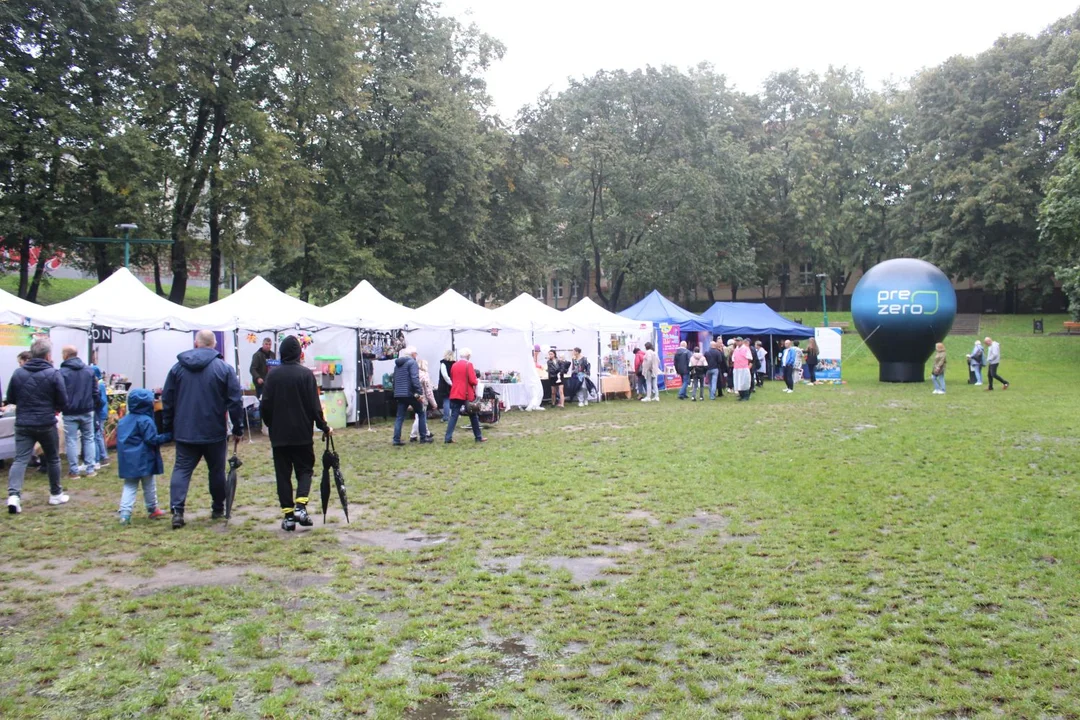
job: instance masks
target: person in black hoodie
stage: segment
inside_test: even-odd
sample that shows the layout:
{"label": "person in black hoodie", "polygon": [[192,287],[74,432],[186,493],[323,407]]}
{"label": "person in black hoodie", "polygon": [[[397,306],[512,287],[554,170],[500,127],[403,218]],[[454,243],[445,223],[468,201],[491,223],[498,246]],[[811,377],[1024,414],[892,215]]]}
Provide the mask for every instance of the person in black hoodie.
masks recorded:
{"label": "person in black hoodie", "polygon": [[236,372],[226,364],[215,348],[216,341],[213,331],[201,330],[196,333],[195,348],[178,354],[178,361],[167,375],[162,394],[163,432],[173,434],[175,446],[175,461],[170,483],[170,501],[173,530],[184,527],[185,504],[192,474],[200,459],[205,458],[208,467],[210,492],[212,500],[212,517],[216,519],[224,517],[227,442],[226,411],[232,423],[233,434],[237,439],[243,435],[243,400]]}
{"label": "person in black hoodie", "polygon": [[[96,474],[94,468],[97,453],[94,426],[94,411],[99,408],[100,401],[97,389],[97,383],[92,370],[77,355],[77,349],[73,346],[65,346],[62,351],[63,362],[60,367],[60,373],[64,380],[68,398],[67,404],[63,409],[66,449],[69,466],[69,479],[77,479],[82,475],[93,478]],[[80,444],[83,461],[84,465],[79,463],[80,453]]]}
{"label": "person in black hoodie", "polygon": [[[301,345],[295,336],[287,336],[279,347],[282,364],[265,378],[261,406],[262,417],[269,430],[280,506],[284,515],[281,528],[293,532],[298,524],[305,527],[314,524],[306,511],[315,463],[312,427],[316,426],[328,437],[332,431],[325,419],[319,398],[317,385],[312,371],[300,364]],[[296,494],[294,506],[292,478],[294,471],[296,478]]]}
{"label": "person in black hoodie", "polygon": [[51,343],[45,339],[36,339],[31,346],[31,359],[15,370],[9,382],[5,404],[16,405],[15,434],[16,456],[10,468],[7,506],[9,514],[21,513],[21,492],[25,477],[25,472],[36,443],[40,443],[47,464],[50,492],[49,505],[61,505],[69,501],[60,483],[61,468],[56,416],[68,403],[64,379],[51,363]]}

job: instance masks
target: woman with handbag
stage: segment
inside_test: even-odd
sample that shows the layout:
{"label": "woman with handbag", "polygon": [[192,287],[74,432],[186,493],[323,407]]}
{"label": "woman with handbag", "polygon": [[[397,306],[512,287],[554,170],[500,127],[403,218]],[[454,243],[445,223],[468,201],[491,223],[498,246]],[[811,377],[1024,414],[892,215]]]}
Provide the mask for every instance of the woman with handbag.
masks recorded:
{"label": "woman with handbag", "polygon": [[562,363],[557,356],[556,351],[553,349],[548,352],[547,369],[549,383],[551,390],[551,403],[552,407],[564,407],[564,383]]}
{"label": "woman with handbag", "polygon": [[[426,360],[420,359],[418,362],[418,373],[422,390],[421,402],[424,414],[430,411],[437,410],[439,406],[436,402],[428,369],[428,364]],[[419,440],[419,430],[420,414],[418,411],[415,416],[410,435],[410,442],[415,442]],[[426,438],[429,440],[433,439],[433,433],[429,432]]]}
{"label": "woman with handbag", "polygon": [[477,401],[476,390],[478,382],[473,364],[471,362],[471,350],[463,347],[458,354],[460,359],[452,366],[450,373],[452,382],[450,395],[451,403],[451,413],[444,440],[448,444],[454,442],[453,435],[458,418],[463,413],[469,415],[475,442],[487,442],[482,435],[477,408],[470,410],[469,406]]}

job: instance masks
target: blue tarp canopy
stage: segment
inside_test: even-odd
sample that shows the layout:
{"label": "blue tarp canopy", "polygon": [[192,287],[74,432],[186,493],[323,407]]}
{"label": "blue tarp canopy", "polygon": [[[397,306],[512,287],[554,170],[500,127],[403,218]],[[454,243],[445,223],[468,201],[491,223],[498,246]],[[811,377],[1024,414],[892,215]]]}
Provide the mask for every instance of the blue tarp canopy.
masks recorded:
{"label": "blue tarp canopy", "polygon": [[701,316],[689,312],[669,300],[655,289],[642,300],[617,314],[635,320],[674,325],[679,325],[681,332],[710,331],[712,327],[712,323]]}
{"label": "blue tarp canopy", "polygon": [[774,335],[789,337],[814,337],[814,329],[791,321],[781,316],[764,303],[728,302],[716,302],[701,315],[711,323],[711,331],[726,338],[730,336],[751,336]]}

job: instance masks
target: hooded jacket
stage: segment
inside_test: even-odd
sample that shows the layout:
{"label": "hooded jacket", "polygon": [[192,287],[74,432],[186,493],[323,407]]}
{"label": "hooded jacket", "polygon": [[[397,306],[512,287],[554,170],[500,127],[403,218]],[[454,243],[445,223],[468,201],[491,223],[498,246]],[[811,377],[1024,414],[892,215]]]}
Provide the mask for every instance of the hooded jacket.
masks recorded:
{"label": "hooded jacket", "polygon": [[9,382],[6,402],[17,406],[15,425],[26,427],[49,427],[56,425],[56,413],[62,412],[67,403],[67,394],[64,380],[59,371],[43,358],[33,358],[15,370]]}
{"label": "hooded jacket", "polygon": [[163,474],[164,468],[159,446],[171,440],[170,433],[158,434],[153,415],[154,396],[150,390],[138,388],[131,391],[128,396],[128,413],[118,421],[116,433],[117,443],[118,474],[121,479],[134,479],[152,475]]}
{"label": "hooded jacket", "polygon": [[401,355],[395,361],[395,368],[393,380],[394,399],[410,399],[423,393],[419,378],[419,369],[416,360],[408,355]]}
{"label": "hooded jacket", "polygon": [[95,399],[97,384],[92,371],[81,359],[76,356],[63,361],[60,367],[60,373],[64,380],[68,401],[63,411],[65,415],[70,416],[91,414],[95,410],[97,403]]}
{"label": "hooded jacket", "polygon": [[90,365],[92,371],[95,379],[95,417],[100,427],[107,421],[109,412],[107,391],[102,372],[100,368],[96,365]]}
{"label": "hooded jacket", "polygon": [[178,354],[178,361],[168,373],[162,395],[164,431],[171,432],[175,441],[193,444],[209,444],[224,441],[227,435],[226,412],[233,423],[233,435],[240,436],[243,432],[243,401],[238,379],[233,369],[224,362],[215,348],[198,347]]}
{"label": "hooded jacket", "polygon": [[280,345],[281,365],[266,377],[260,409],[263,420],[268,427],[272,447],[313,445],[313,425],[325,432],[328,428],[319,398],[318,388],[313,372],[300,364],[301,347],[299,341],[293,336],[287,336]]}

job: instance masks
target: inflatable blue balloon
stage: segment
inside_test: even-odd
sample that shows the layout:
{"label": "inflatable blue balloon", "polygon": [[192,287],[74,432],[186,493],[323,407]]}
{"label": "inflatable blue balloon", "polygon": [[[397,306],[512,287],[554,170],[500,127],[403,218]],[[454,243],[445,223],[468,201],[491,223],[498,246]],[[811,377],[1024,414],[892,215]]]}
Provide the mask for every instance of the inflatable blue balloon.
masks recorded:
{"label": "inflatable blue balloon", "polygon": [[925,365],[936,344],[945,338],[952,326],[956,313],[956,295],[949,278],[935,266],[923,260],[905,258],[885,261],[873,267],[861,278],[852,295],[851,308],[853,321],[858,332],[879,361],[879,379],[883,382],[923,382]]}

